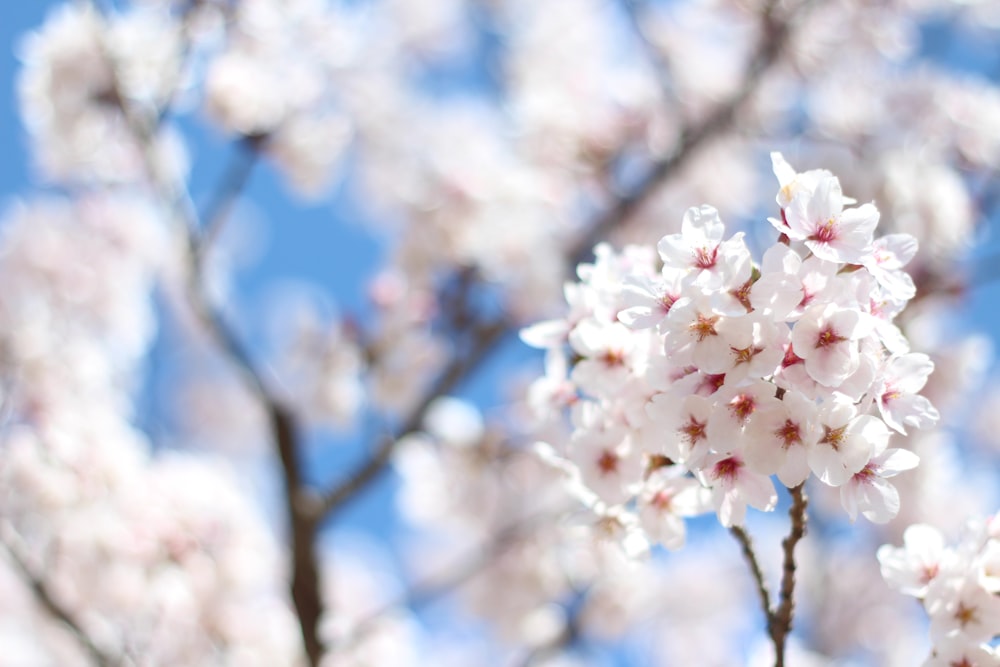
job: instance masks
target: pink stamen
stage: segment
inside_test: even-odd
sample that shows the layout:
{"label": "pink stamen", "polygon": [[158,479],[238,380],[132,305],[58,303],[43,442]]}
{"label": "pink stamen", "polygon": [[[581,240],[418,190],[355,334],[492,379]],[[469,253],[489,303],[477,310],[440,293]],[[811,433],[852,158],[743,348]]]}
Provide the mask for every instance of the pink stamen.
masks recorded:
{"label": "pink stamen", "polygon": [[831,218],[825,222],[817,225],[815,232],[808,239],[826,244],[833,242],[838,237],[835,220]]}

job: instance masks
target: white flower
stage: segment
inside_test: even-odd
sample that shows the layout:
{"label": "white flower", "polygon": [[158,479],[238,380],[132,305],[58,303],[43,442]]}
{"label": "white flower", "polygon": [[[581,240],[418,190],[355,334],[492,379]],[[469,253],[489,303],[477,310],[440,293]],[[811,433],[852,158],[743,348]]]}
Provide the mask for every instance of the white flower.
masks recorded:
{"label": "white flower", "polygon": [[887,425],[901,433],[906,433],[904,425],[926,428],[936,423],[939,418],[939,413],[926,397],[917,394],[923,387],[935,365],[925,353],[911,353],[892,357],[884,366],[876,392],[878,408]]}
{"label": "white flower", "polygon": [[991,640],[1000,628],[1000,598],[990,593],[973,581],[964,581],[955,586],[933,586],[929,588],[925,605],[931,620],[930,632],[932,639],[939,640],[957,635],[973,643]]}
{"label": "white flower", "polygon": [[[819,303],[838,301],[836,291],[838,286],[836,275],[839,267],[837,263],[825,261],[816,256],[810,256],[803,260],[797,254],[784,260],[784,264],[790,268],[794,267],[794,275],[798,278],[801,288],[801,300],[789,315],[788,319],[798,319],[807,308]],[[798,258],[798,265],[794,263]]]}
{"label": "white flower", "polygon": [[938,576],[943,561],[947,553],[941,533],[933,527],[925,524],[916,524],[908,527],[904,533],[904,546],[897,548],[890,545],[882,545],[877,552],[883,578],[890,584],[905,594],[921,598],[927,594],[929,584]]}
{"label": "white flower", "polygon": [[798,276],[803,264],[801,257],[790,247],[780,243],[772,246],[764,253],[760,269],[761,275],[750,289],[749,300],[753,309],[763,315],[767,315],[776,321],[783,321],[806,300],[803,282]]}
{"label": "white flower", "polygon": [[564,351],[557,349],[552,349],[547,351],[545,359],[545,375],[535,380],[529,388],[527,399],[529,405],[535,415],[544,420],[555,419],[560,415],[562,410],[570,406],[578,400],[576,385],[567,377],[568,366]]}
{"label": "white flower", "polygon": [[630,372],[630,356],[632,349],[632,334],[625,326],[619,323],[602,324],[593,319],[586,319],[578,324],[569,334],[569,340],[573,350],[585,358],[575,364],[571,377],[584,391],[596,396],[607,395],[621,389],[629,378]]}
{"label": "white flower", "polygon": [[735,387],[726,385],[713,396],[715,408],[710,417],[707,431],[711,448],[717,452],[733,451],[742,444],[744,437],[744,429],[756,413],[776,407],[780,403],[775,396],[775,388],[773,384],[759,380],[749,384]]}
{"label": "white flower", "polygon": [[709,452],[709,443],[707,429],[710,416],[713,410],[714,403],[706,397],[691,395],[681,398],[675,393],[661,393],[653,397],[646,407],[647,413],[653,422],[653,428],[662,435],[662,453],[673,460],[686,463],[690,467],[697,467]]}
{"label": "white flower", "polygon": [[564,288],[564,296],[569,306],[569,313],[563,318],[542,321],[520,330],[519,337],[526,344],[533,347],[544,349],[562,346],[567,342],[569,333],[581,320],[593,314],[597,298],[593,290],[587,286],[575,283],[565,283]]}
{"label": "white flower", "polygon": [[771,481],[768,476],[754,472],[748,467],[743,457],[739,453],[712,454],[698,475],[704,484],[712,489],[712,498],[720,523],[726,528],[744,524],[747,505],[763,511],[772,511],[777,503],[777,494]]}
{"label": "white flower", "polygon": [[911,276],[902,269],[915,255],[918,249],[918,240],[909,234],[899,233],[884,236],[873,242],[870,253],[861,257],[861,263],[877,281],[891,300],[907,301],[915,295],[916,289]]}
{"label": "white flower", "polygon": [[665,266],[688,271],[690,284],[710,290],[733,290],[751,278],[752,271],[751,256],[743,240],[743,233],[738,233],[728,240],[723,242],[724,226],[713,206],[689,208],[682,220],[682,233],[665,236],[659,242],[657,247]]}
{"label": "white flower", "polygon": [[857,415],[857,409],[851,400],[842,394],[835,393],[832,399],[826,400],[819,409],[818,418],[820,437],[809,447],[808,460],[810,468],[819,479],[830,486],[840,486],[865,467],[876,447],[886,448],[890,434],[884,423],[869,415]]}
{"label": "white flower", "polygon": [[860,362],[857,341],[871,333],[874,326],[869,315],[855,309],[842,308],[833,303],[818,303],[807,309],[792,331],[791,339],[795,354],[805,361],[805,368],[809,375],[820,384],[835,389],[858,369]]}
{"label": "white flower", "polygon": [[[777,204],[782,208],[786,208],[800,192],[812,193],[820,179],[833,177],[828,170],[813,170],[798,174],[785,159],[780,152],[772,152],[770,156],[772,163],[772,170],[779,182],[780,188],[776,197]],[[779,231],[786,231],[779,226]]]}
{"label": "white flower", "polygon": [[709,296],[697,295],[693,297],[683,297],[674,304],[667,316],[665,324],[665,350],[675,363],[681,365],[692,364],[705,373],[725,373],[734,365],[734,359],[730,354],[730,341],[726,333],[730,330],[725,323],[727,318],[720,309],[718,300]]}
{"label": "white flower", "polygon": [[659,543],[668,549],[675,550],[681,548],[684,544],[686,533],[683,517],[695,516],[711,509],[710,492],[694,479],[683,476],[683,470],[675,466],[655,470],[645,482],[638,498],[639,518],[642,527],[653,542]]}
{"label": "white flower", "polygon": [[919,462],[917,455],[907,450],[899,449],[885,449],[885,442],[878,442],[874,449],[874,455],[860,472],[854,474],[848,482],[840,487],[841,503],[853,522],[859,511],[868,519],[874,523],[885,523],[897,515],[899,508],[899,494],[895,487],[886,480],[901,472],[914,468]]}
{"label": "white flower", "polygon": [[622,504],[632,496],[631,487],[639,481],[642,471],[642,463],[641,452],[632,443],[624,429],[612,428],[604,431],[578,431],[574,436],[568,457],[579,469],[581,480],[585,486],[610,505]]}
{"label": "white flower", "polygon": [[664,270],[665,277],[654,279],[640,275],[625,277],[622,288],[622,299],[624,307],[617,315],[619,321],[632,329],[655,327],[660,328],[673,305],[681,296],[681,286],[679,280],[682,274]]}
{"label": "white flower", "polygon": [[873,233],[879,219],[879,212],[872,204],[865,204],[857,208],[843,210],[844,201],[839,180],[834,177],[826,177],[819,180],[813,193],[799,192],[785,211],[788,228],[787,235],[793,239],[802,241],[818,257],[827,261],[858,264],[871,248]]}
{"label": "white flower", "polygon": [[923,663],[922,667],[1000,667],[1000,658],[992,648],[986,645],[968,641],[964,636],[959,635],[946,638],[936,644],[932,655]]}
{"label": "white flower", "polygon": [[755,379],[771,376],[777,369],[782,361],[789,336],[789,330],[785,324],[777,324],[767,318],[752,313],[744,317],[726,319],[720,325],[722,335],[730,343],[728,352],[731,365],[726,372],[726,381],[731,384],[737,384],[748,378]]}
{"label": "white flower", "polygon": [[816,404],[799,393],[792,391],[785,393],[781,400],[758,412],[750,418],[745,431],[746,440],[745,451],[747,463],[757,472],[768,475],[776,474],[782,483],[790,489],[806,481],[810,471],[806,456],[821,435],[816,421],[817,413]]}

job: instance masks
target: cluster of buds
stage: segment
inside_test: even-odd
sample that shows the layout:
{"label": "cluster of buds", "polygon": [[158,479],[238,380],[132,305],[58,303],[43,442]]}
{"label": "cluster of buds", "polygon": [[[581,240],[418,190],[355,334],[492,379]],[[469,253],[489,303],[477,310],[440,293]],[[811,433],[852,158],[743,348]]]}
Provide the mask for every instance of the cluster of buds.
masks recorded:
{"label": "cluster of buds", "polygon": [[895,589],[920,599],[930,619],[930,633],[933,647],[925,667],[1000,665],[1000,656],[990,644],[1000,627],[1000,521],[994,517],[986,523],[971,523],[960,541],[955,547],[948,548],[941,533],[930,525],[918,524],[911,526],[904,532],[904,547],[882,546],[878,552],[883,577]]}
{"label": "cluster of buds", "polygon": [[684,516],[714,510],[723,526],[743,525],[748,506],[770,512],[778,502],[772,476],[791,489],[803,484],[810,476],[839,489],[843,506],[853,522],[859,512],[873,522],[885,522],[897,514],[900,498],[888,478],[918,465],[915,453],[889,447],[891,433],[934,424],[939,414],[919,393],[934,365],[926,355],[913,352],[893,320],[915,294],[913,281],[903,268],[916,252],[917,241],[907,233],[873,237],[880,215],[872,204],[844,208],[856,203],[843,195],[839,179],[823,169],[797,174],[780,154],[772,154],[781,216],[769,220],[778,232],[778,240],[755,262],[742,232],[728,236],[716,210],[706,205],[686,211],[680,233],[663,236],[656,248],[629,246],[619,253],[604,244],[595,250],[595,262],[578,267],[579,282],[566,285],[569,315],[524,329],[522,340],[548,351],[547,373],[531,386],[530,403],[549,424],[558,425],[568,412],[571,432],[539,447],[570,476],[579,495],[601,516],[672,549],[684,543]]}

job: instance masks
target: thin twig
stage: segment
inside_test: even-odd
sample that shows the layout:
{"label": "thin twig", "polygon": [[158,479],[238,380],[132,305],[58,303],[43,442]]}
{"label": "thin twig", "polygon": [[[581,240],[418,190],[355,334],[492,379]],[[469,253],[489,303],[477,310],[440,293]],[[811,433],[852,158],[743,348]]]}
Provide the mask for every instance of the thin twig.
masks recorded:
{"label": "thin twig", "polygon": [[[315,551],[316,520],[303,499],[305,495],[298,469],[299,444],[292,414],[270,390],[246,349],[204,290],[202,276],[205,251],[201,236],[202,230],[217,230],[231,203],[245,183],[253,160],[231,177],[226,178],[210,214],[221,217],[207,220],[204,226],[190,198],[186,184],[165,173],[154,147],[159,123],[165,115],[161,109],[145,114],[133,108],[124,95],[114,55],[105,46],[105,55],[112,71],[115,96],[123,117],[140,150],[149,182],[154,194],[184,233],[188,252],[188,294],[190,305],[220,349],[238,371],[267,412],[275,447],[280,457],[285,485],[286,509],[291,535],[293,573],[290,591],[299,622],[308,661],[314,667],[319,664],[323,649],[319,637],[319,620],[322,614],[319,574]],[[93,7],[103,16],[101,9],[95,2]]]}
{"label": "thin twig", "polygon": [[266,139],[264,135],[243,136],[239,141],[235,142],[236,154],[227,167],[219,183],[213,188],[210,199],[203,209],[200,217],[205,223],[200,232],[198,247],[199,253],[204,253],[208,248],[212,247],[229,215],[230,210],[245,188],[255,165],[259,160],[263,143]]}
{"label": "thin twig", "polygon": [[484,361],[492,350],[512,328],[506,321],[498,321],[485,325],[480,325],[474,334],[471,350],[464,356],[459,353],[452,357],[447,366],[437,380],[423,395],[420,401],[412,408],[395,435],[384,438],[369,459],[347,475],[344,480],[325,496],[318,514],[324,519],[343,506],[385,470],[400,439],[407,434],[418,429],[429,406],[436,398],[449,392],[464,378]]}
{"label": "thin twig", "polygon": [[584,606],[580,604],[571,609],[559,633],[554,636],[548,641],[530,650],[519,663],[519,667],[533,667],[544,662],[547,658],[557,655],[573,644],[579,637],[578,617],[579,611]]}
{"label": "thin twig", "polygon": [[805,534],[807,519],[807,500],[803,483],[789,490],[793,501],[789,509],[790,525],[790,533],[782,540],[783,564],[777,606],[772,608],[772,603],[765,579],[749,535],[743,527],[733,526],[730,531],[741,545],[743,554],[747,562],[758,589],[758,595],[766,621],[767,631],[775,650],[775,667],[784,667],[785,661],[786,640],[792,629],[794,613],[794,595],[796,564],[794,554],[795,547]]}
{"label": "thin twig", "polygon": [[623,9],[638,41],[643,49],[656,77],[658,83],[665,100],[676,101],[676,92],[673,85],[673,77],[669,61],[661,50],[651,39],[645,26],[642,14],[648,3],[640,0],[622,0]]}
{"label": "thin twig", "polygon": [[787,635],[791,632],[794,613],[794,593],[796,564],[794,554],[795,547],[805,534],[807,519],[807,500],[803,483],[789,490],[793,500],[789,512],[791,527],[788,536],[782,541],[783,557],[783,565],[778,605],[771,616],[769,624],[769,633],[775,648],[776,658],[775,667],[784,667]]}
{"label": "thin twig", "polygon": [[98,667],[116,667],[123,664],[122,659],[113,657],[101,649],[65,608],[55,599],[44,580],[34,573],[24,557],[20,554],[18,549],[3,535],[4,531],[0,531],[0,542],[7,552],[9,559],[32,592],[36,601],[41,605],[50,616],[63,624]]}
{"label": "thin twig", "polygon": [[[725,102],[719,105],[699,124],[683,129],[677,144],[669,155],[653,163],[643,179],[632,192],[619,198],[588,227],[588,231],[570,249],[571,265],[584,261],[590,255],[592,248],[616,226],[631,217],[657,190],[664,181],[687,163],[707,140],[728,129],[756,91],[765,73],[776,63],[786,47],[792,33],[791,22],[800,16],[794,13],[783,21],[775,16],[776,3],[770,2],[761,16],[761,38],[755,53],[746,69],[741,88]],[[799,13],[812,4],[811,0],[799,7]]]}
{"label": "thin twig", "polygon": [[767,624],[770,626],[772,616],[770,594],[749,533],[742,526],[732,526],[729,531],[737,540],[741,546],[742,552],[757,586],[758,595]]}

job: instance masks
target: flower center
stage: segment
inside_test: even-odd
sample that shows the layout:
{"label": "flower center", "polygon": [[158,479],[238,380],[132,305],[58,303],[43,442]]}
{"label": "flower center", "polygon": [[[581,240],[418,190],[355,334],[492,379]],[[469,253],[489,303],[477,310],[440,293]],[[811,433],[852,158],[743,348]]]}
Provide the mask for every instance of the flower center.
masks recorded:
{"label": "flower center", "polygon": [[878,465],[870,462],[860,471],[853,475],[852,482],[859,484],[871,484],[874,478],[877,477],[881,469]]}
{"label": "flower center", "polygon": [[625,354],[623,350],[615,349],[607,349],[601,357],[601,361],[606,365],[610,367],[620,366],[624,365],[625,359]]}
{"label": "flower center", "polygon": [[684,435],[689,443],[693,445],[706,437],[706,430],[707,422],[699,422],[692,415],[688,422],[679,429]]}
{"label": "flower center", "polygon": [[845,437],[846,425],[835,429],[828,426],[824,425],[824,434],[819,443],[831,446],[835,451],[839,451]]}
{"label": "flower center", "polygon": [[796,364],[801,363],[805,360],[797,356],[794,351],[792,345],[788,345],[781,363],[781,368],[787,368]]}
{"label": "flower center", "polygon": [[663,313],[665,314],[668,313],[677,299],[677,297],[668,293],[663,293],[659,298],[659,302]]}
{"label": "flower center", "polygon": [[665,511],[670,509],[672,502],[673,494],[666,490],[660,490],[651,499],[650,504],[658,510]]}
{"label": "flower center", "polygon": [[817,336],[815,347],[818,349],[823,349],[835,344],[847,341],[848,339],[840,335],[833,329],[832,325],[827,325]]}
{"label": "flower center", "polygon": [[832,217],[823,223],[818,224],[813,234],[809,238],[809,240],[813,240],[818,242],[827,244],[832,242],[837,238],[836,221]]}
{"label": "flower center", "polygon": [[730,409],[740,422],[745,422],[755,410],[756,406],[753,396],[741,394],[730,401]]}
{"label": "flower center", "polygon": [[706,374],[702,382],[698,385],[696,393],[703,394],[713,394],[721,388],[725,381],[725,374]]}
{"label": "flower center", "polygon": [[976,607],[967,607],[964,603],[960,602],[954,614],[954,618],[958,621],[962,628],[971,623],[978,623],[979,620]]}
{"label": "flower center", "polygon": [[754,282],[752,277],[739,287],[730,291],[730,294],[740,302],[749,313],[753,310],[749,297]]}
{"label": "flower center", "polygon": [[721,316],[715,315],[707,317],[699,314],[696,322],[691,324],[689,328],[694,332],[697,337],[698,342],[702,342],[706,337],[718,335],[715,326]]}
{"label": "flower center", "polygon": [[801,441],[800,425],[787,418],[783,425],[774,432],[778,439],[782,441],[784,449],[787,449],[794,444],[801,444],[802,440]]}
{"label": "flower center", "polygon": [[605,450],[601,454],[597,462],[598,469],[602,475],[607,475],[616,473],[618,468],[619,457],[611,451]]}
{"label": "flower center", "polygon": [[714,475],[716,479],[720,479],[728,481],[734,480],[738,475],[740,470],[744,464],[739,458],[733,457],[729,457],[716,463],[714,467]]}
{"label": "flower center", "polygon": [[898,390],[895,389],[890,386],[880,397],[880,400],[883,406],[888,406],[889,403],[899,398],[901,394]]}
{"label": "flower center", "polygon": [[756,355],[763,351],[763,348],[751,346],[743,349],[730,348],[736,356],[735,362],[737,366],[746,363],[750,363]]}
{"label": "flower center", "polygon": [[709,250],[708,248],[702,247],[695,250],[695,267],[702,269],[711,269],[716,265],[718,252],[718,245]]}

